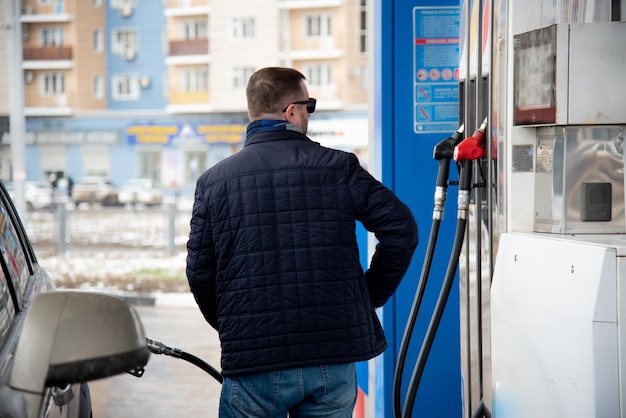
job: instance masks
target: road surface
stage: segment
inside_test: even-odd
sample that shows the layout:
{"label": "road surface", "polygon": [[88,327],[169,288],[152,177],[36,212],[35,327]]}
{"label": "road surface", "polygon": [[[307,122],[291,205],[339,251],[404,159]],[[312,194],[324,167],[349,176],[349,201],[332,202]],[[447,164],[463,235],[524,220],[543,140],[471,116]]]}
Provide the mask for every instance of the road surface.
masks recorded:
{"label": "road surface", "polygon": [[[207,373],[191,363],[169,356],[152,354],[146,368],[143,377],[139,378],[126,374],[90,382],[94,418],[199,417],[213,418],[218,416],[218,408],[221,385]],[[160,306],[158,302],[156,307],[150,306],[135,306],[144,326],[146,337],[160,341],[171,347],[178,348],[207,362],[219,370],[220,349],[217,334],[205,321],[198,309],[193,303],[174,303],[169,306]]]}

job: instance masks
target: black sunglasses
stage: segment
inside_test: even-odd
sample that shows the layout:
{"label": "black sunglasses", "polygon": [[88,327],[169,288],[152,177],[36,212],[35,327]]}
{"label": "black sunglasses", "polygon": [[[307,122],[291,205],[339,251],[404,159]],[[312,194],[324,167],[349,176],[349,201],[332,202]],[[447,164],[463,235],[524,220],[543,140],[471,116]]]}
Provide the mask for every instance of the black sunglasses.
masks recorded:
{"label": "black sunglasses", "polygon": [[[298,105],[296,104],[302,105],[306,105],[308,114],[309,113],[314,113],[316,106],[316,99],[314,98],[309,98],[308,100],[302,101],[297,101],[289,104]],[[282,113],[286,112],[287,109],[289,105],[283,109]]]}

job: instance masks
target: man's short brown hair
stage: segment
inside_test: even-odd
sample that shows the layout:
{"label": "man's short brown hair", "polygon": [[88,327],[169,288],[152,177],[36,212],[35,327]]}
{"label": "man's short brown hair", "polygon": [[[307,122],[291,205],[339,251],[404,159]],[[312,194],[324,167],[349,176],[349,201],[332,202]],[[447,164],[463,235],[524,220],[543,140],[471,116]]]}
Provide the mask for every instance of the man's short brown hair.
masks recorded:
{"label": "man's short brown hair", "polygon": [[305,76],[295,69],[283,67],[267,67],[258,70],[251,76],[247,85],[246,91],[249,115],[253,116],[257,115],[266,114],[279,113],[284,106],[288,102],[300,99],[300,95],[302,91],[301,81],[306,80]]}

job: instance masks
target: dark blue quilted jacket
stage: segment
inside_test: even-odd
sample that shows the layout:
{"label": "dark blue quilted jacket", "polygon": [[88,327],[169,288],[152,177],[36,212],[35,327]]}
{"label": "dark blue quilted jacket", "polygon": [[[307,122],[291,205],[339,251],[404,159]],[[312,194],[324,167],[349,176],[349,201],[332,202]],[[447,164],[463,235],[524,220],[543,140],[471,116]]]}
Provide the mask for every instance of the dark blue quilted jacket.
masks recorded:
{"label": "dark blue quilted jacket", "polygon": [[[286,130],[253,133],[248,137],[242,150],[211,168],[198,179],[188,244],[187,275],[191,290],[206,320],[219,331],[222,349],[221,372],[226,376],[324,364],[332,364],[367,360],[383,352],[387,344],[374,308],[383,305],[394,292],[409,265],[418,240],[416,223],[408,207],[360,166],[354,154],[322,147],[299,132]],[[361,221],[367,230],[375,232],[378,244],[369,269],[364,273],[360,265],[355,230],[355,219]]]}

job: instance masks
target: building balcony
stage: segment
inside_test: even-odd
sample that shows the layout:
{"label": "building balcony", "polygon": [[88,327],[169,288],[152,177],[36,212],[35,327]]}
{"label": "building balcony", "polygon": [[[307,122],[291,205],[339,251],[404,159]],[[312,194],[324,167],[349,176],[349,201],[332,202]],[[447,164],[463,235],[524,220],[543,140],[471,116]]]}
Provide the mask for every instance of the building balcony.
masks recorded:
{"label": "building balcony", "polygon": [[199,38],[201,39],[178,40],[170,40],[169,45],[169,56],[201,55],[208,55],[209,51],[209,42],[207,38]]}
{"label": "building balcony", "polygon": [[68,46],[62,46],[58,47],[23,47],[23,61],[39,61],[62,60],[72,60],[73,52],[72,47]]}
{"label": "building balcony", "polygon": [[212,107],[209,103],[209,99],[210,97],[208,92],[180,92],[170,91],[169,96],[169,103],[166,107],[166,112],[175,114],[194,113],[206,113],[212,111]]}
{"label": "building balcony", "polygon": [[55,96],[49,96],[43,97],[38,95],[36,98],[31,98],[27,97],[24,110],[24,116],[68,116],[74,114],[74,109],[68,101],[67,95],[62,94]]}
{"label": "building balcony", "polygon": [[211,0],[165,0],[164,2],[166,8],[180,8],[197,7],[208,6]]}
{"label": "building balcony", "polygon": [[169,91],[169,104],[172,105],[199,104],[209,104],[209,95],[208,91],[191,92]]}
{"label": "building balcony", "polygon": [[284,60],[305,60],[338,59],[344,57],[344,52],[339,49],[331,48],[333,49],[295,49],[287,51],[279,51],[279,57]]}
{"label": "building balcony", "polygon": [[207,5],[186,5],[181,6],[168,4],[164,11],[164,15],[167,17],[180,17],[197,16],[208,15],[210,12],[210,7]]}
{"label": "building balcony", "polygon": [[73,10],[67,10],[64,3],[60,2],[54,5],[34,5],[30,4],[23,7],[21,11],[20,20],[23,23],[55,23],[69,22],[73,20],[72,14]]}
{"label": "building balcony", "polygon": [[310,9],[321,8],[336,7],[344,5],[344,0],[278,0],[278,8],[283,10],[296,9]]}
{"label": "building balcony", "polygon": [[72,107],[64,106],[51,106],[29,107],[28,106],[24,108],[24,116],[31,117],[41,117],[64,116],[71,116],[74,114],[74,110]]}

